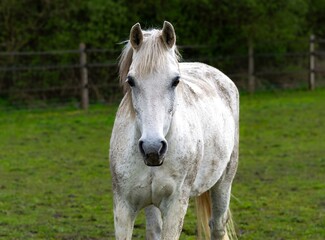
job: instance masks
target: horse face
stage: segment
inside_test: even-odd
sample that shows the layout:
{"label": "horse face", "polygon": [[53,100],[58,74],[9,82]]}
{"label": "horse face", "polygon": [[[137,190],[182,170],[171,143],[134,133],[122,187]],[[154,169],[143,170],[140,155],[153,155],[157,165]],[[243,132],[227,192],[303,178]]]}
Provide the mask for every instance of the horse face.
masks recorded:
{"label": "horse face", "polygon": [[149,166],[160,166],[163,162],[163,160],[168,148],[168,144],[165,138],[169,130],[173,114],[175,110],[176,102],[176,88],[180,80],[179,74],[176,72],[172,72],[165,75],[154,74],[149,76],[143,77],[129,75],[127,79],[128,84],[131,86],[132,102],[136,115],[137,126],[141,134],[141,138],[139,140],[139,148],[141,153],[144,157],[145,163]]}
{"label": "horse face", "polygon": [[[132,28],[131,32],[130,41],[134,50],[132,63],[126,80],[131,89],[133,107],[136,114],[136,123],[141,135],[139,142],[139,150],[144,158],[144,162],[149,166],[161,166],[168,149],[168,144],[165,137],[169,130],[176,104],[176,89],[180,79],[177,59],[175,56],[175,34],[171,24],[165,22],[163,30],[157,36],[153,36],[144,43],[142,32],[139,25]],[[157,41],[156,46],[148,41]],[[157,48],[151,49],[147,49],[153,45]],[[157,51],[157,53],[149,52],[151,51]],[[158,44],[162,44],[160,47]]]}

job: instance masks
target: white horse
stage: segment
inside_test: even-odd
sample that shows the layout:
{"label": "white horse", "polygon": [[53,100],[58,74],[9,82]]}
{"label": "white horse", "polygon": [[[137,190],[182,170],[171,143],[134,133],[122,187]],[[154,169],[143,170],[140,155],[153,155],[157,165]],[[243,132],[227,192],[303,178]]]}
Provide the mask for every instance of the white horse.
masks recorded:
{"label": "white horse", "polygon": [[133,26],[130,32],[130,38],[123,51],[120,60],[120,80],[125,90],[125,95],[118,109],[110,142],[110,167],[112,175],[114,198],[114,218],[116,239],[123,240],[131,239],[135,217],[141,209],[145,208],[146,218],[146,239],[179,240],[190,197],[197,197],[198,221],[203,225],[200,232],[208,239],[228,239],[227,226],[230,218],[229,205],[232,181],[236,172],[238,160],[239,96],[236,86],[227,76],[213,67],[200,63],[180,63],[176,45],[176,35],[172,25],[165,21],[162,30],[142,31],[139,22]]}

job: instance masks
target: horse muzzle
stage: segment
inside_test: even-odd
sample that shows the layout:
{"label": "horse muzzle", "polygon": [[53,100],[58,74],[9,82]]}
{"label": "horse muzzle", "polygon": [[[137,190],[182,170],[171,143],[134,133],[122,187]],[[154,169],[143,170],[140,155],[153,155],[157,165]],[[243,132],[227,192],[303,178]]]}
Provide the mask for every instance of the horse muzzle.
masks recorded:
{"label": "horse muzzle", "polygon": [[144,161],[147,166],[151,166],[152,167],[157,166],[161,166],[163,163],[164,157],[167,151],[168,145],[167,146],[167,141],[165,139],[153,140],[140,139],[139,142],[139,148],[141,153],[144,158]]}
{"label": "horse muzzle", "polygon": [[163,163],[163,158],[159,157],[157,154],[151,153],[152,154],[147,154],[144,159],[144,161],[147,166],[154,167],[161,166]]}

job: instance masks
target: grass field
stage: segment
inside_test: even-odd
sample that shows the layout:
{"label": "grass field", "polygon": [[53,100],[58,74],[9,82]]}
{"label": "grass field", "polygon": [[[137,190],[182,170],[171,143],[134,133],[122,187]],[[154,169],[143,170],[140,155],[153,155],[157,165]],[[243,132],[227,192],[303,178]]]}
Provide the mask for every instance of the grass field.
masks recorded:
{"label": "grass field", "polygon": [[[114,239],[113,229],[112,198],[108,154],[110,134],[117,106],[91,106],[89,113],[73,109],[39,110],[26,111],[18,110],[0,112],[0,239],[74,239],[85,240]],[[302,91],[259,94],[241,97],[241,125],[240,164],[233,188],[232,209],[237,228],[239,239],[267,240],[306,239],[321,240],[325,238],[325,89],[319,89],[313,92]],[[185,222],[181,239],[195,239],[196,223],[192,201]],[[140,215],[135,226],[134,239],[144,239],[144,226],[143,215]]]}

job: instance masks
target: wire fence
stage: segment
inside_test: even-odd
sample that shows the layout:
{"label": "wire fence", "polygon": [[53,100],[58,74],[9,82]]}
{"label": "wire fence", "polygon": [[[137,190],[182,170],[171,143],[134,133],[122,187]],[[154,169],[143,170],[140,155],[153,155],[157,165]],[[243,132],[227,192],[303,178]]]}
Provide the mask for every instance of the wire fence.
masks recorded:
{"label": "wire fence", "polygon": [[[121,49],[88,49],[81,43],[79,49],[45,51],[33,52],[0,52],[0,103],[5,103],[12,106],[23,106],[41,107],[54,103],[58,105],[70,104],[87,109],[90,102],[114,103],[121,99],[122,93],[117,81],[117,60]],[[294,88],[306,88],[325,87],[325,62],[324,39],[318,39],[312,36],[309,42],[309,51],[303,52],[273,53],[255,53],[253,46],[248,46],[248,54],[241,54],[225,56],[216,56],[208,53],[212,47],[206,46],[178,46],[184,61],[199,61],[215,66],[227,74],[236,84],[241,91],[253,92],[263,90]]]}

